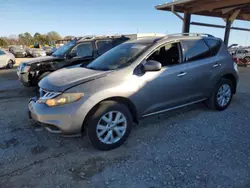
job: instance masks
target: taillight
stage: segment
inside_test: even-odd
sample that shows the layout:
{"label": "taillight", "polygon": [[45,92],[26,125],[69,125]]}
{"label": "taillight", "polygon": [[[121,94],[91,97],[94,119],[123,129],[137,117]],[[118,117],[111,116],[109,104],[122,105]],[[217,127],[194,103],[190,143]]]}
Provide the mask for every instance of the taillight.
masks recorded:
{"label": "taillight", "polygon": [[235,63],[238,63],[238,58],[234,57],[233,59]]}

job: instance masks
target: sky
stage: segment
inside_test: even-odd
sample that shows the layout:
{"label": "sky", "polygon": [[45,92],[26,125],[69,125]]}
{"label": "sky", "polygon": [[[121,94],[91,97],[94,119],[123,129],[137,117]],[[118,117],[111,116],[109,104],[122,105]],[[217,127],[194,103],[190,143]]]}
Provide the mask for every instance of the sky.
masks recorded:
{"label": "sky", "polygon": [[[24,0],[0,0],[0,24],[1,22],[0,36],[4,36],[17,35],[25,32],[29,32],[33,35],[36,31],[43,34],[52,31],[56,31],[62,36],[72,35],[75,36],[92,35],[115,34],[148,33],[163,33],[167,34],[176,33],[180,33],[182,28],[182,23],[180,19],[170,12],[155,10],[155,5],[164,3],[167,0]],[[246,45],[250,46],[250,32],[240,31],[231,31],[230,43],[236,43],[242,45]],[[224,34],[224,29],[195,26],[191,26],[190,32],[207,33],[211,34],[217,37],[223,38]],[[220,18],[215,18],[200,16],[192,16],[192,21],[223,25],[226,23]],[[239,27],[250,28],[250,22],[242,21],[235,21],[233,24],[234,27]]]}

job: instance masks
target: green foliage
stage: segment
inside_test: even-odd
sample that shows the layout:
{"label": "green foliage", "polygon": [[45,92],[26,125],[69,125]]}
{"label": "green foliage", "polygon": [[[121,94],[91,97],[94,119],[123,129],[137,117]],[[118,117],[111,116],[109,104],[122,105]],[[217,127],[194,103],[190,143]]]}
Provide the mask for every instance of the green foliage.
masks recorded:
{"label": "green foliage", "polygon": [[69,36],[65,36],[64,39],[71,39],[76,37],[70,35]]}
{"label": "green foliage", "polygon": [[36,44],[42,45],[54,43],[57,40],[63,39],[62,38],[56,31],[52,31],[45,34],[41,34],[37,32],[36,32],[33,37],[29,32],[22,33],[17,36],[16,35],[12,35],[7,38],[8,37],[0,37],[0,46],[2,47],[6,47],[9,45],[26,45],[28,46]]}
{"label": "green foliage", "polygon": [[0,37],[0,47],[8,47],[9,43],[7,38],[5,37]]}

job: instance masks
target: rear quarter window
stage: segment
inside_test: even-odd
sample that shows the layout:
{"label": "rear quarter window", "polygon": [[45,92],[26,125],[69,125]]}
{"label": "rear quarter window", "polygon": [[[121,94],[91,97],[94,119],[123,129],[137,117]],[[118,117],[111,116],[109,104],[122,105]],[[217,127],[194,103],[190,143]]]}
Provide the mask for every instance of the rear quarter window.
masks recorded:
{"label": "rear quarter window", "polygon": [[213,39],[205,39],[205,41],[209,47],[210,49],[211,56],[213,56],[217,55],[220,49],[221,45],[221,41]]}

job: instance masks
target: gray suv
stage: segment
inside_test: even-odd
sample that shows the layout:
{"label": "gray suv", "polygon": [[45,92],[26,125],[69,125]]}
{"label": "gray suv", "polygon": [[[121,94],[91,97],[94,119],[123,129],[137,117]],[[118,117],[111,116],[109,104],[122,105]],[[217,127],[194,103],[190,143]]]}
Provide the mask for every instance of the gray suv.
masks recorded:
{"label": "gray suv", "polygon": [[83,132],[86,133],[91,144],[98,149],[105,150],[113,149],[123,144],[128,137],[131,131],[133,123],[138,123],[140,118],[150,116],[196,103],[200,102],[204,102],[211,108],[219,111],[224,110],[228,107],[237,88],[238,76],[237,66],[221,40],[210,35],[200,34],[177,34],[164,37],[158,37],[128,41],[118,46],[107,52],[92,62],[86,67],[67,68],[57,71],[40,81],[40,97],[32,99],[29,103],[29,108],[30,116],[36,121],[40,123],[48,130],[53,133],[59,133],[65,135],[78,135]]}

